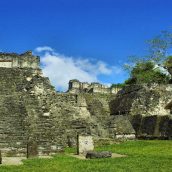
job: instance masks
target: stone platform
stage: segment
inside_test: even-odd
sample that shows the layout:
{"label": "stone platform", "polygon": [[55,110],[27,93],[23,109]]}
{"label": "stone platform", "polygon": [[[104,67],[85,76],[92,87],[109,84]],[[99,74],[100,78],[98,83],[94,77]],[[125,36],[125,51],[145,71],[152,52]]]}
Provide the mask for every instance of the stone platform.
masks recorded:
{"label": "stone platform", "polygon": [[[83,160],[89,160],[91,159],[87,159],[85,156],[86,155],[80,155],[82,154],[78,155],[73,153],[69,154],[65,154],[68,156],[72,157]],[[126,155],[124,155],[116,153],[112,153],[112,157],[110,158],[123,158],[128,156]]]}

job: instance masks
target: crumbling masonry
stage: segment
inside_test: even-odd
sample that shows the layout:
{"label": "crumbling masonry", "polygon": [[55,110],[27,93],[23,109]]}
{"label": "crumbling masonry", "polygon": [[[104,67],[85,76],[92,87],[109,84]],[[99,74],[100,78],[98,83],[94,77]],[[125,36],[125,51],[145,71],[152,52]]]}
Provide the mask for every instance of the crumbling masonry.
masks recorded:
{"label": "crumbling masonry", "polygon": [[60,93],[55,91],[48,78],[43,76],[42,72],[39,66],[39,57],[32,55],[31,51],[20,55],[12,53],[0,53],[0,148],[3,156],[26,156],[49,155],[61,151],[64,147],[76,145],[77,134],[90,135],[95,139],[107,138],[112,140],[119,139],[135,139],[135,135],[138,138],[150,138],[172,139],[172,105],[171,101],[172,91],[172,85],[136,85],[126,86],[121,90],[118,88],[112,89],[97,83],[87,84],[89,83],[82,83],[77,80],[71,80],[69,83],[69,89],[67,93]]}
{"label": "crumbling masonry", "polygon": [[31,52],[27,52],[20,55],[12,53],[0,53],[0,149],[2,152],[3,156],[22,156],[43,155],[47,155],[56,153],[62,149],[63,147],[76,145],[76,138],[77,134],[84,134],[91,135],[95,138],[109,138],[113,139],[118,138],[135,138],[135,132],[127,116],[119,115],[112,116],[109,107],[109,102],[116,97],[111,91],[103,92],[102,91],[98,92],[94,91],[90,95],[89,91],[82,92],[70,92],[70,88],[68,93],[57,93],[54,88],[50,83],[49,79],[43,76],[41,69],[39,67],[39,57],[33,56]]}

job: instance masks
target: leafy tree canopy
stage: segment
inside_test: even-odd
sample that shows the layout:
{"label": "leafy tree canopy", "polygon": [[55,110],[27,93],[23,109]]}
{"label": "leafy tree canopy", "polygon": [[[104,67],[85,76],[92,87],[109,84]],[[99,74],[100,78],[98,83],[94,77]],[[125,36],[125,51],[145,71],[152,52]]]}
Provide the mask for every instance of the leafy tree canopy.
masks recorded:
{"label": "leafy tree canopy", "polygon": [[[156,37],[151,40],[146,41],[148,44],[148,54],[142,57],[132,56],[129,57],[129,62],[123,67],[128,71],[130,75],[129,79],[125,81],[125,84],[133,84],[154,83],[168,83],[170,79],[170,77],[167,73],[169,72],[172,76],[172,56],[169,56],[170,53],[169,53],[172,48],[172,33],[171,33],[167,31],[162,31],[160,35]],[[163,71],[167,70],[166,71],[166,72]]]}
{"label": "leafy tree canopy", "polygon": [[114,87],[121,88],[125,86],[125,83],[116,83],[118,84],[113,84],[112,83],[111,88],[116,88]]}

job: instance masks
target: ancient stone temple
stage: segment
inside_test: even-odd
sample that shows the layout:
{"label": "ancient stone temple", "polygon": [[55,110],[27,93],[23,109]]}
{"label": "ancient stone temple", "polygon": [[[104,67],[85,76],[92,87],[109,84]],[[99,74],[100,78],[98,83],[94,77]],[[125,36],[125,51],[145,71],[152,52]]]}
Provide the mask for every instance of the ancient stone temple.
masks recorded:
{"label": "ancient stone temple", "polygon": [[69,81],[69,88],[68,92],[73,93],[95,93],[110,94],[117,94],[118,91],[122,89],[119,87],[109,87],[99,83],[93,82],[94,83],[82,82],[78,81],[80,80],[74,79]]}
{"label": "ancient stone temple", "polygon": [[[27,156],[29,157],[39,155],[47,155],[56,153],[62,149],[63,147],[76,145],[76,138],[77,134],[83,134],[90,135],[97,139],[102,138],[109,138],[113,139],[120,138],[135,138],[135,132],[127,116],[123,116],[122,114],[112,115],[109,107],[109,103],[116,98],[116,94],[111,94],[111,91],[103,92],[98,92],[94,91],[90,93],[89,92],[73,92],[69,91],[75,87],[73,86],[69,86],[70,89],[67,93],[60,93],[55,91],[48,78],[43,76],[41,69],[39,67],[39,57],[33,56],[31,52],[27,52],[21,55],[12,53],[0,53],[0,150],[2,151],[2,155],[15,156]],[[87,87],[85,83],[82,88]],[[89,88],[94,87],[88,85]]]}
{"label": "ancient stone temple", "polygon": [[20,55],[13,53],[0,53],[0,67],[11,68],[31,68],[35,69],[39,68],[39,57],[33,56],[32,57],[32,53],[33,52],[29,51],[25,53]]}
{"label": "ancient stone temple", "polygon": [[134,129],[135,129],[137,138],[151,139],[155,138],[164,139],[171,139],[172,137],[172,105],[171,101],[172,93],[172,86],[171,84],[161,85],[155,84],[151,84],[153,85],[133,85],[127,86],[117,94],[116,98],[110,102],[110,107],[112,116],[117,116],[120,114],[128,117],[130,120]]}

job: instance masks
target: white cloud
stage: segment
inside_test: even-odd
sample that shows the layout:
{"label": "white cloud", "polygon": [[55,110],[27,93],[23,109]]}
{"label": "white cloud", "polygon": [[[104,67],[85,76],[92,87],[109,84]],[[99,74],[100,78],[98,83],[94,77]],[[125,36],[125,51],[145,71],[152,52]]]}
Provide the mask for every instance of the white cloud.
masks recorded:
{"label": "white cloud", "polygon": [[35,50],[36,53],[40,53],[44,51],[45,52],[46,51],[53,52],[54,51],[51,47],[47,46],[43,46],[41,47],[37,47]]}
{"label": "white cloud", "polygon": [[44,75],[50,78],[50,80],[57,90],[61,90],[63,91],[67,90],[69,80],[73,79],[77,79],[81,81],[82,82],[100,82],[98,78],[100,76],[105,75],[118,74],[121,72],[121,69],[117,67],[107,65],[105,62],[93,59],[92,60],[85,58],[78,58],[70,57],[57,53],[50,47],[45,46],[43,47],[39,47],[35,49],[35,53],[42,53],[43,51],[43,55],[41,55],[41,62],[43,70]]}

